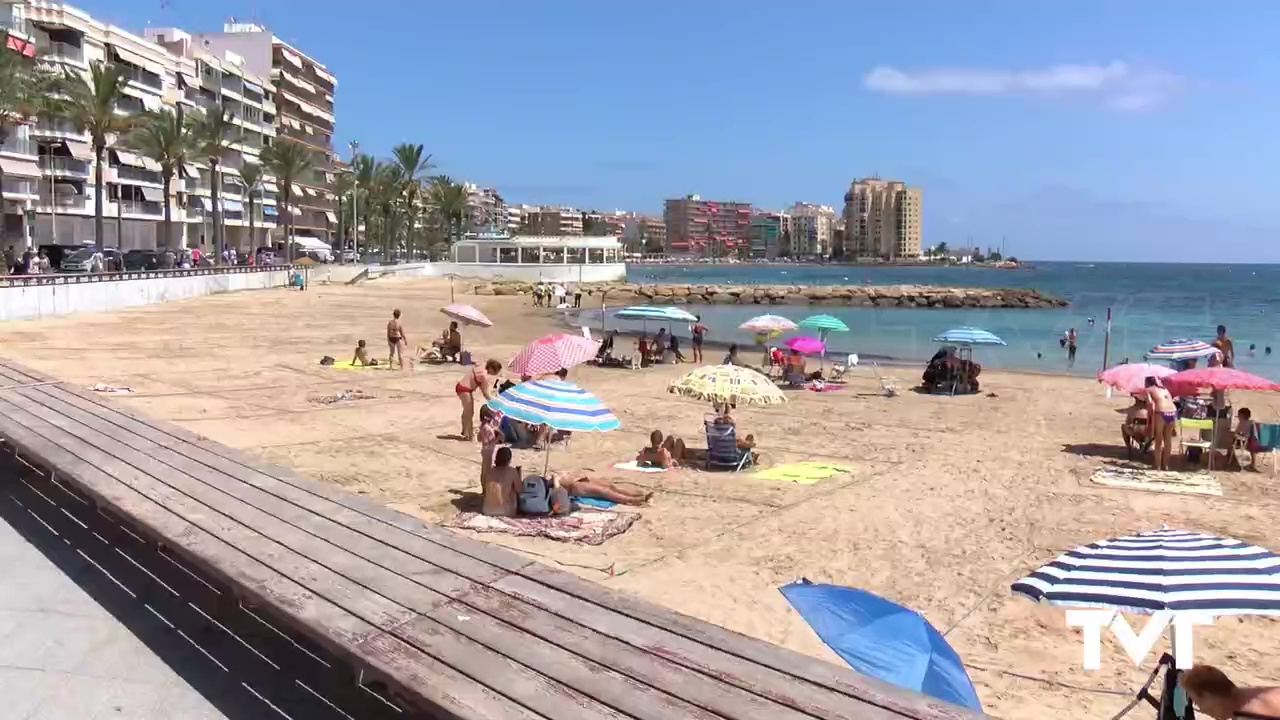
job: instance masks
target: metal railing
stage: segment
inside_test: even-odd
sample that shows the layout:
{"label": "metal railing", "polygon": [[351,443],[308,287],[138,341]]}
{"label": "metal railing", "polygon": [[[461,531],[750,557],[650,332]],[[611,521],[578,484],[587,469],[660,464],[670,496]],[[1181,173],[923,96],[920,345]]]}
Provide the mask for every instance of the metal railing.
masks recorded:
{"label": "metal railing", "polygon": [[7,195],[29,195],[34,193],[34,185],[33,181],[6,178],[3,183],[3,192]]}
{"label": "metal railing", "polygon": [[37,54],[43,58],[59,58],[72,60],[78,62],[84,62],[84,51],[83,47],[68,44],[68,43],[54,41],[46,44],[40,44],[37,48]]}
{"label": "metal railing", "polygon": [[201,276],[225,274],[246,274],[268,272],[288,272],[302,269],[302,266],[280,265],[244,266],[222,266],[179,269],[92,273],[88,272],[76,273],[56,273],[36,275],[12,275],[0,277],[0,288],[46,285],[68,285],[98,282],[110,282],[175,277]]}
{"label": "metal railing", "polygon": [[0,151],[26,155],[36,155],[36,143],[27,138],[18,138],[14,137],[8,139],[2,144],[0,144]]}
{"label": "metal railing", "polygon": [[152,73],[146,71],[133,69],[125,66],[123,73],[128,80],[158,90],[163,89],[163,83],[160,77]]}
{"label": "metal railing", "polygon": [[68,173],[80,175],[89,175],[91,171],[91,163],[87,161],[77,159],[72,157],[58,156],[43,156],[40,161],[40,167],[43,169],[49,169],[57,173]]}
{"label": "metal railing", "polygon": [[42,120],[34,124],[31,129],[32,134],[38,135],[51,133],[85,135],[85,129],[79,127],[72,123],[61,120],[52,121],[48,120]]}
{"label": "metal railing", "polygon": [[162,184],[163,180],[162,174],[159,172],[122,165],[115,168],[118,178],[122,180],[129,180],[157,184]]}
{"label": "metal railing", "polygon": [[47,192],[41,192],[38,197],[38,205],[46,207],[50,206],[67,209],[87,208],[90,204],[90,198],[84,195],[66,194],[61,194],[51,195]]}
{"label": "metal railing", "polygon": [[130,214],[159,216],[163,214],[163,204],[159,202],[143,201],[119,201],[121,212]]}

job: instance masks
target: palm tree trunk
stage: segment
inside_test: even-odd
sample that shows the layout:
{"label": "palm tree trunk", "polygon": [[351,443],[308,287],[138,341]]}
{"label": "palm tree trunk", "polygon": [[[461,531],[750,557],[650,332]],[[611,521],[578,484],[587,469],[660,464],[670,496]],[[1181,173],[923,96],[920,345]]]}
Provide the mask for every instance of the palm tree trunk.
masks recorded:
{"label": "palm tree trunk", "polygon": [[286,246],[285,250],[287,262],[291,265],[293,262],[293,246],[291,236],[291,227],[292,223],[290,205],[290,194],[287,190],[282,196],[284,200],[283,214],[285,219],[284,224],[284,242]]}
{"label": "palm tree trunk", "polygon": [[254,207],[254,200],[251,191],[248,197],[249,227],[249,244],[248,253],[255,253],[255,230]]}
{"label": "palm tree trunk", "polygon": [[95,162],[95,248],[100,254],[104,249],[104,239],[105,232],[103,210],[103,169],[105,154],[105,143],[94,142]]}
{"label": "palm tree trunk", "polygon": [[223,255],[222,238],[222,212],[220,199],[221,185],[221,179],[219,173],[219,158],[210,156],[211,199],[213,207],[213,228],[212,228],[215,252],[215,264],[221,263]]}
{"label": "palm tree trunk", "polygon": [[163,228],[164,242],[166,248],[172,246],[172,223],[171,200],[170,194],[172,179],[172,171],[163,174],[164,211]]}

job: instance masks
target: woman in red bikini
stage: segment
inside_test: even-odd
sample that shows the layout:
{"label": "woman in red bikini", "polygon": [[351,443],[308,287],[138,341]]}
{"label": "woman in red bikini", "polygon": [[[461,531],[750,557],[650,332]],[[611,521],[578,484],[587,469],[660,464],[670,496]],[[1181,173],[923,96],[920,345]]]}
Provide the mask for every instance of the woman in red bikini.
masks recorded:
{"label": "woman in red bikini", "polygon": [[475,404],[474,393],[478,390],[482,393],[486,401],[492,398],[494,382],[502,370],[502,363],[491,358],[485,364],[484,369],[473,365],[467,373],[455,386],[455,391],[459,398],[462,405],[461,423],[463,440],[472,441],[475,436],[474,424]]}

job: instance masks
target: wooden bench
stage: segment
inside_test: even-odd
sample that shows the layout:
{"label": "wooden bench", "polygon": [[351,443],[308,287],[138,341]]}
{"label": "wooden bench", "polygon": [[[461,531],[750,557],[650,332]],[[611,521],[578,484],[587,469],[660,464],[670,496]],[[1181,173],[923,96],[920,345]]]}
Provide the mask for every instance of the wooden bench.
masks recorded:
{"label": "wooden bench", "polygon": [[664,609],[486,544],[419,521],[325,484],[265,463],[176,426],[143,417],[100,396],[8,361],[0,361],[0,435],[14,454],[88,501],[92,508],[127,523],[131,535],[186,564],[218,586],[231,588],[236,600],[338,659],[349,682],[385,689],[405,717],[474,719],[545,718],[551,720],[630,718],[661,720],[854,718],[870,720],[979,718],[968,710],[890,686],[845,669]]}

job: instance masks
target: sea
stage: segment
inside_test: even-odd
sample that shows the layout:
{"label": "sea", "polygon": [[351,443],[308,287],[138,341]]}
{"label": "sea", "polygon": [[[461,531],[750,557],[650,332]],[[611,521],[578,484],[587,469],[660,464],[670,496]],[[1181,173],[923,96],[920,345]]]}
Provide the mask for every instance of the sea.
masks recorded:
{"label": "sea", "polygon": [[[754,347],[752,336],[735,328],[757,314],[778,314],[798,322],[812,313],[838,316],[851,330],[830,334],[827,358],[856,353],[863,362],[873,360],[887,364],[924,363],[939,347],[930,339],[947,329],[964,326],[980,327],[999,335],[1008,345],[976,348],[973,359],[988,367],[1093,375],[1103,366],[1108,310],[1112,314],[1108,364],[1140,360],[1153,345],[1175,338],[1213,339],[1218,325],[1225,325],[1235,344],[1238,368],[1280,379],[1280,265],[1263,265],[1048,262],[1017,270],[966,266],[888,267],[826,265],[629,265],[627,282],[693,284],[890,285],[899,284],[1032,288],[1070,301],[1063,309],[920,309],[782,305],[714,306],[681,306],[701,316],[709,331],[708,341]],[[605,327],[640,332],[643,324],[611,317],[618,308],[605,308]],[[1058,340],[1073,326],[1078,332],[1078,352],[1073,364]],[[600,327],[600,309],[584,310],[578,322]],[[677,323],[670,329],[687,338],[688,327]],[[658,327],[648,322],[649,333]]]}

